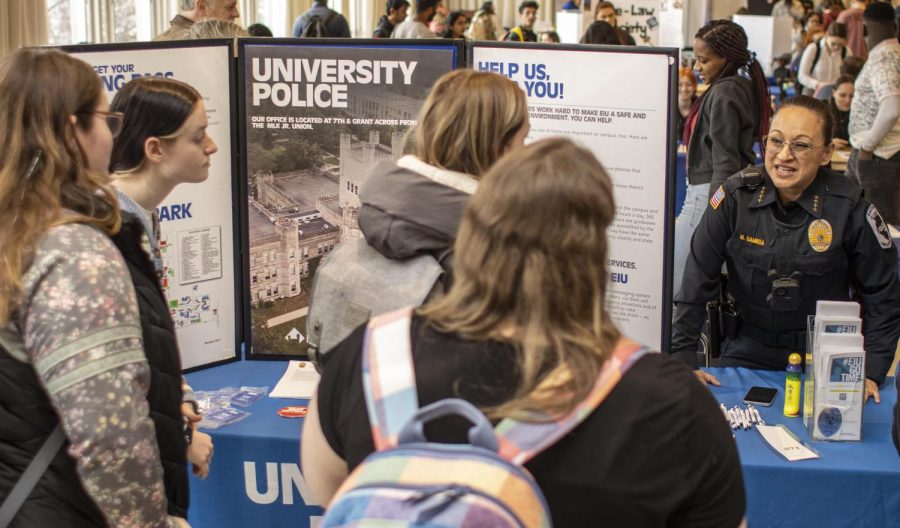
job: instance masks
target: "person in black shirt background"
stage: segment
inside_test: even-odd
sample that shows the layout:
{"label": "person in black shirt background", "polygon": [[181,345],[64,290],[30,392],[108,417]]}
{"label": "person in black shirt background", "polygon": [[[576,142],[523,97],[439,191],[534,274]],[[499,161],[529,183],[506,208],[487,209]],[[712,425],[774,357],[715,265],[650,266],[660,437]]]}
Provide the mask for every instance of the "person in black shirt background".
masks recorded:
{"label": "person in black shirt background", "polygon": [[381,16],[373,33],[373,38],[390,38],[395,26],[406,19],[408,9],[410,6],[409,0],[387,0],[386,5],[386,14]]}

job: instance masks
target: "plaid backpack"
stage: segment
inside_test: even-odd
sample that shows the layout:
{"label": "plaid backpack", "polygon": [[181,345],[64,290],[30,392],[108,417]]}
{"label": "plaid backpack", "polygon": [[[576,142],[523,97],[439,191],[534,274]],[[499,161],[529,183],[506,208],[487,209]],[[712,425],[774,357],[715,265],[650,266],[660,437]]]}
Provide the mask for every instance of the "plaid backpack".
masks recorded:
{"label": "plaid backpack", "polygon": [[[648,352],[647,348],[622,338],[599,375],[593,391],[567,415],[555,420],[537,416],[527,422],[505,418],[493,429],[485,416],[470,403],[457,399],[444,399],[419,410],[410,338],[412,307],[375,317],[368,325],[363,350],[363,381],[376,452],[368,456],[351,474],[336,493],[320,525],[324,527],[374,526],[446,528],[517,527],[551,527],[550,514],[542,492],[533,478],[522,465],[574,429],[599,405],[635,361]],[[449,415],[461,416],[472,423],[468,444],[440,444],[427,442],[423,431],[425,422]]]}

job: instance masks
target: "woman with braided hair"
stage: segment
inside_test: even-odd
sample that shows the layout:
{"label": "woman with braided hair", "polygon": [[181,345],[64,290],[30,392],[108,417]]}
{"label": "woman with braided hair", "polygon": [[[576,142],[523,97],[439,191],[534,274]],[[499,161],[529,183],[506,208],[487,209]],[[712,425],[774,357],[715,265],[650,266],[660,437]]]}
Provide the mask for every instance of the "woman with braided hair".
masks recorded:
{"label": "woman with braided hair", "polygon": [[705,209],[710,196],[727,178],[755,161],[753,146],[768,130],[771,109],[766,77],[759,62],[748,48],[748,38],[742,27],[728,20],[714,20],[700,29],[695,36],[694,51],[697,60],[696,67],[701,78],[709,87],[700,98],[695,101],[686,119],[683,136],[687,149],[687,168],[688,188],[683,208],[676,222],[676,233],[673,294],[677,295],[680,289],[685,260],[689,252],[691,237]]}

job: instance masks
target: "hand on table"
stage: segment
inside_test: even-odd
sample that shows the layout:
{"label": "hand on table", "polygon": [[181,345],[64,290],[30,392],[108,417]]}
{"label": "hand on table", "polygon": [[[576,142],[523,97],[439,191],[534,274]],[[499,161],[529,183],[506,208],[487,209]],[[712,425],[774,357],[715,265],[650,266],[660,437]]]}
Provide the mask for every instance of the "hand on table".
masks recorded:
{"label": "hand on table", "polygon": [[877,383],[872,380],[867,378],[865,381],[865,396],[864,403],[867,402],[870,397],[873,397],[876,404],[880,403],[880,396]]}
{"label": "hand on table", "polygon": [[846,140],[839,138],[833,138],[832,143],[835,147],[837,149],[844,149],[848,148],[849,144],[850,143]]}
{"label": "hand on table", "polygon": [[694,373],[702,384],[706,385],[708,383],[717,386],[722,386],[718,380],[715,376],[699,369],[694,371]]}

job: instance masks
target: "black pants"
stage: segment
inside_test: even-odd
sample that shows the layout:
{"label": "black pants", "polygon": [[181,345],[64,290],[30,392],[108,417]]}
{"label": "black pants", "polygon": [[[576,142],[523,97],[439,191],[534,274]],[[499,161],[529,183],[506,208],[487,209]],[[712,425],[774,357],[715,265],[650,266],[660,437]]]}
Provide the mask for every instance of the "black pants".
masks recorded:
{"label": "black pants", "polygon": [[768,346],[745,335],[739,334],[736,338],[727,340],[724,344],[721,359],[721,367],[740,367],[767,370],[786,370],[788,363],[788,358],[791,353],[797,352],[804,356],[805,350],[790,350]]}
{"label": "black pants", "polygon": [[875,205],[887,223],[894,225],[900,225],[900,152],[887,159],[874,156],[872,160],[860,160],[858,157],[859,151],[854,148],[850,156],[845,174],[860,185],[865,191],[865,198]]}

